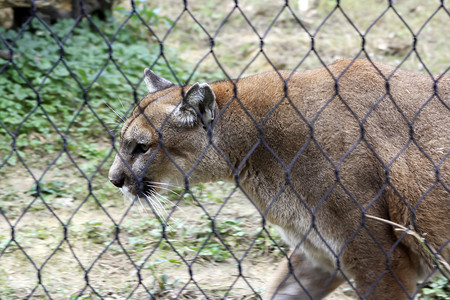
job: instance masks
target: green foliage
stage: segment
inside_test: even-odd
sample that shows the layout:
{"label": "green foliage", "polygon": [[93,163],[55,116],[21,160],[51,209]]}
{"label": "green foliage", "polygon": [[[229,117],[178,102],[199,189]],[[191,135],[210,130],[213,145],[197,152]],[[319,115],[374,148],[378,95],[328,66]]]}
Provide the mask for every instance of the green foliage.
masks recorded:
{"label": "green foliage", "polygon": [[[202,258],[219,262],[231,257],[231,253],[227,249],[224,244],[225,243],[230,249],[242,243],[248,243],[245,230],[242,227],[242,221],[225,218],[216,218],[214,221],[214,234],[213,232],[212,221],[205,216],[202,216],[200,224],[197,226],[180,226],[183,228],[182,235],[182,239],[178,238],[173,242],[184,248],[184,255],[194,254]],[[219,240],[216,235],[220,236]]]}
{"label": "green foliage", "polygon": [[100,221],[96,220],[91,220],[83,224],[83,228],[85,229],[86,237],[91,240],[95,243],[99,244],[101,243],[105,243],[107,240],[107,234],[102,230],[101,225],[104,224]]}
{"label": "green foliage", "polygon": [[[162,57],[159,42],[137,16],[133,15],[121,29],[121,21],[110,15],[105,22],[95,18],[91,21],[84,19],[76,25],[75,20],[60,20],[50,27],[53,34],[35,18],[30,25],[21,35],[17,31],[0,28],[0,35],[12,46],[14,55],[13,63],[0,58],[0,68],[4,68],[0,78],[0,93],[2,97],[0,104],[0,119],[9,131],[16,135],[16,144],[19,151],[27,148],[40,149],[42,157],[49,152],[62,150],[63,139],[60,134],[65,135],[69,147],[99,137],[109,137],[108,130],[114,130],[119,120],[111,110],[118,111],[119,117],[126,117],[130,110],[147,91],[141,80],[144,68],[152,65],[155,72],[175,82],[184,83],[194,67],[180,60],[177,52],[167,47],[163,48],[166,61]],[[159,11],[142,8],[137,11],[151,28],[155,26],[170,26],[173,22],[165,17],[159,17]],[[0,155],[6,156],[14,139],[0,126]],[[130,13],[121,7],[116,10],[126,15]],[[0,50],[8,50],[7,45],[0,42]],[[15,165],[16,159],[14,155],[10,162]],[[194,80],[204,75],[196,74]]]}
{"label": "green foliage", "polygon": [[423,288],[418,296],[419,299],[430,300],[449,300],[450,298],[450,285],[448,281],[445,277],[436,277],[429,283]]}
{"label": "green foliage", "polygon": [[169,264],[176,264],[181,265],[181,262],[173,259],[167,259],[165,256],[161,259],[156,260],[150,262],[145,265],[145,269],[149,269],[152,273],[153,277],[153,284],[157,289],[150,292],[155,295],[162,295],[164,292],[172,290],[181,282],[177,279],[173,280],[169,280],[170,276],[165,273],[161,273],[161,266]]}
{"label": "green foliage", "polygon": [[8,274],[4,269],[0,267],[0,299],[10,300],[14,299],[14,296],[15,292],[13,288],[6,283],[8,283],[6,279],[8,275]]}
{"label": "green foliage", "polygon": [[[180,221],[173,220],[175,224],[166,227],[166,234],[171,244],[177,248],[182,250],[184,256],[192,258],[197,255],[202,258],[219,262],[231,257],[230,253],[222,242],[212,232],[211,221],[204,215],[201,219],[199,224],[185,224]],[[126,245],[126,250],[132,253],[139,253],[149,248],[153,248],[156,243],[158,243],[162,236],[162,228],[160,223],[155,219],[146,218],[138,220],[131,219],[126,221],[120,226],[121,232],[121,239]],[[228,246],[232,248],[242,243],[248,243],[251,237],[247,236],[242,224],[242,221],[225,218],[217,218],[214,222],[214,231]],[[158,248],[170,251],[170,248],[164,240]]]}
{"label": "green foliage", "polygon": [[[39,186],[39,194],[44,195],[50,195],[62,197],[68,197],[69,195],[65,190],[65,186],[67,185],[63,182],[58,180],[52,180],[54,181],[46,182],[48,183],[42,182]],[[30,192],[31,196],[38,196],[38,189],[36,183],[32,188]]]}

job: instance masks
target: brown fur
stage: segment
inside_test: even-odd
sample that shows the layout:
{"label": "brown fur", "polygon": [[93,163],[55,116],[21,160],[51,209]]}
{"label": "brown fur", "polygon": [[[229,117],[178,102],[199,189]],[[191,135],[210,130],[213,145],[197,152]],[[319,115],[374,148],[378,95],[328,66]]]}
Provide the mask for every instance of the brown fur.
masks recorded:
{"label": "brown fur", "polygon": [[[143,99],[122,129],[120,151],[110,171],[110,180],[123,179],[128,192],[134,196],[145,189],[145,180],[183,182],[185,178],[174,162],[189,176],[189,183],[222,180],[234,181],[239,174],[239,182],[269,221],[279,226],[284,237],[294,251],[291,260],[295,276],[289,274],[288,264],[283,263],[278,276],[271,284],[270,293],[274,299],[305,299],[323,297],[344,281],[342,274],[354,279],[359,296],[370,299],[409,299],[415,291],[416,281],[428,274],[433,266],[432,259],[425,249],[411,236],[395,230],[391,225],[365,217],[366,213],[412,228],[426,237],[426,241],[446,259],[450,260],[450,160],[448,156],[450,149],[450,76],[435,76],[437,96],[430,75],[414,74],[380,64],[373,65],[365,60],[341,60],[323,68],[302,73],[289,71],[263,73],[238,80],[217,82],[210,85],[215,95],[211,142],[199,116],[193,123],[182,120],[190,106],[177,110],[183,95],[191,88],[168,85]],[[133,150],[139,142],[151,144],[151,151],[132,155]],[[199,97],[208,91],[206,85],[199,88],[201,92],[191,94]],[[199,105],[194,112],[200,111],[205,107]],[[411,141],[409,121],[413,130]]]}

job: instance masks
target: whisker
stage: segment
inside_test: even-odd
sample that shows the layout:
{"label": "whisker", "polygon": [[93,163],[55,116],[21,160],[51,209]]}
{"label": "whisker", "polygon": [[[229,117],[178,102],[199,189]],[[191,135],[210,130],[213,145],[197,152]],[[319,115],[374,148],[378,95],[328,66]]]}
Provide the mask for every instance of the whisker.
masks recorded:
{"label": "whisker", "polygon": [[155,206],[155,204],[153,200],[154,199],[151,199],[148,195],[144,195],[146,200],[146,202],[151,208],[153,213],[155,213],[159,216],[160,215],[159,208]]}
{"label": "whisker", "polygon": [[161,199],[160,198],[155,196],[156,195],[151,195],[154,200],[159,203],[160,207],[164,210],[165,216],[160,216],[163,222],[169,230],[174,232],[175,231],[171,225],[169,223],[169,215],[167,211],[163,205],[160,202]]}
{"label": "whisker", "polygon": [[[164,207],[158,202],[160,201],[154,201],[157,199],[155,199],[149,195],[145,195],[146,199],[147,197],[148,202],[154,210],[156,214],[159,218],[164,220],[164,223],[166,218],[163,216],[166,214],[167,216],[167,213]],[[164,213],[165,211],[165,214]]]}
{"label": "whisker", "polygon": [[[182,211],[185,211],[177,204],[173,202],[165,196],[153,189],[151,193],[161,204],[165,206],[169,204],[174,208],[178,208]],[[157,184],[165,184],[168,186],[174,186],[174,185],[158,182],[149,181],[145,183],[145,184],[150,187],[155,187],[153,188],[161,189],[167,191],[176,195],[182,199],[184,199],[184,196],[180,194],[165,186],[160,186]],[[166,208],[165,210],[167,215],[168,215]]]}
{"label": "whisker", "polygon": [[[168,191],[180,197],[184,197],[182,195],[176,192],[171,189],[165,187],[157,186],[155,186],[159,189],[160,189]],[[152,186],[154,186],[153,184]]]}
{"label": "whisker", "polygon": [[166,209],[162,203],[161,202],[159,198],[153,195],[151,195],[153,199],[154,201],[155,199],[155,202],[159,204],[159,205],[163,211],[164,212],[164,216],[167,216],[164,219],[165,222],[167,217],[168,217],[168,213]]}
{"label": "whisker", "polygon": [[[175,231],[173,227],[169,223],[169,214],[164,205],[170,200],[164,198],[161,194],[157,193],[157,195],[150,193],[143,194],[146,204],[151,208],[153,213],[165,224],[166,228],[171,231]],[[143,204],[140,197],[136,197],[132,200],[130,199],[134,205],[137,201],[140,203],[143,210],[148,214],[148,211]]]}
{"label": "whisker", "polygon": [[148,213],[141,200],[139,196],[137,196],[137,198],[141,206],[144,211],[144,212]]}
{"label": "whisker", "polygon": [[[176,204],[159,193],[155,191],[154,193],[158,196],[159,200],[163,201],[165,205],[166,204],[168,203],[172,205],[172,207],[176,207],[180,209],[182,211],[184,210]],[[181,195],[180,197],[182,197]]]}
{"label": "whisker", "polygon": [[122,107],[123,112],[122,115],[124,116],[126,111],[127,111],[124,106],[120,96],[118,96],[118,99]]}
{"label": "whisker", "polygon": [[150,183],[154,185],[159,185],[170,186],[176,188],[182,188],[178,185],[174,185],[169,183],[161,182],[148,181],[148,183]]}
{"label": "whisker", "polygon": [[124,116],[120,114],[110,106],[107,102],[103,100],[103,101],[107,107],[119,117],[122,121],[123,122],[125,122],[125,120]]}

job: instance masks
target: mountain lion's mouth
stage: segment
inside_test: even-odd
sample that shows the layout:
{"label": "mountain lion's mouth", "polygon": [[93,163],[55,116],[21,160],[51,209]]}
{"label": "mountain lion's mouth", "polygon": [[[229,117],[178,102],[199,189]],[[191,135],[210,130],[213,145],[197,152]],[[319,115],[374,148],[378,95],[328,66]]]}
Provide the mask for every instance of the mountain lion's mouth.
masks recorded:
{"label": "mountain lion's mouth", "polygon": [[137,197],[144,197],[153,196],[156,192],[157,194],[158,190],[156,186],[155,188],[155,183],[158,187],[161,183],[154,182],[149,178],[144,178],[143,177],[141,189],[137,186],[133,185],[123,185],[119,190],[123,193],[125,197],[132,201]]}
{"label": "mountain lion's mouth", "polygon": [[157,188],[154,183],[150,178],[144,178],[143,182],[143,186],[142,190],[140,194],[141,195],[146,197],[153,196],[158,193]]}
{"label": "mountain lion's mouth", "polygon": [[152,211],[158,219],[164,222],[168,221],[169,216],[168,209],[169,211],[176,205],[172,202],[165,196],[162,194],[172,193],[181,197],[183,196],[172,190],[177,187],[172,185],[168,183],[151,181],[150,179],[146,180],[143,180],[143,189],[138,193],[132,193],[128,187],[124,186],[119,189],[128,200],[134,204],[139,204],[144,211]]}
{"label": "mountain lion's mouth", "polygon": [[138,196],[134,194],[129,191],[128,187],[124,186],[120,188],[119,189],[126,198],[131,201],[135,201],[133,200]]}

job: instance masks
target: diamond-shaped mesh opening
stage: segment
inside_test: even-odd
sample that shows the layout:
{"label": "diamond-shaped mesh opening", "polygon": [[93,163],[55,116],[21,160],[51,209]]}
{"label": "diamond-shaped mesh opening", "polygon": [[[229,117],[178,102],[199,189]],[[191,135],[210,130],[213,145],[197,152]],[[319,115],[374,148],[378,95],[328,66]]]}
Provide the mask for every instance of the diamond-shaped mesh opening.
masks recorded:
{"label": "diamond-shaped mesh opening", "polygon": [[[449,293],[450,153],[449,42],[444,33],[450,16],[446,1],[352,1],[165,1],[157,4],[150,1],[69,1],[61,7],[50,1],[30,0],[13,9],[14,25],[9,29],[0,28],[0,177],[0,298],[92,299],[277,299],[288,296],[297,299],[390,299],[445,299]],[[169,81],[150,75],[148,90],[143,73],[145,67]],[[11,0],[3,6],[19,5]]]}

